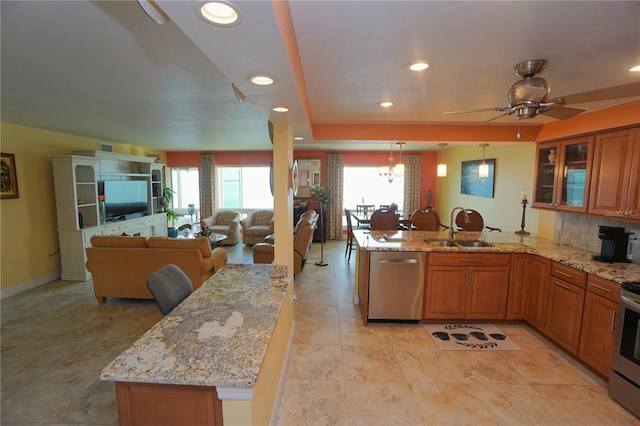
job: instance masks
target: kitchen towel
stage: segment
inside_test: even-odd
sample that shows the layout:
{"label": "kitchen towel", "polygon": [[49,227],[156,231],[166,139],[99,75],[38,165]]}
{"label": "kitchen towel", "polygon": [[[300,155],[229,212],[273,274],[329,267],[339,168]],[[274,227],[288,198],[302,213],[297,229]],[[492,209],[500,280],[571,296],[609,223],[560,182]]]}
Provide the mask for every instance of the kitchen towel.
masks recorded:
{"label": "kitchen towel", "polygon": [[495,326],[490,324],[425,324],[424,326],[440,350],[521,350],[521,348]]}

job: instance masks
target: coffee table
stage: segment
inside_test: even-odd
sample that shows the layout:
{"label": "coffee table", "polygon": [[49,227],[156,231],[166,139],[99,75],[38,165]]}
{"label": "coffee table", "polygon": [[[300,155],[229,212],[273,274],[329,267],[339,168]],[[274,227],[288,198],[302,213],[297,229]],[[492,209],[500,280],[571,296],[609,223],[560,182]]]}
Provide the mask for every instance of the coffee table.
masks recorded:
{"label": "coffee table", "polygon": [[217,233],[213,233],[208,236],[208,237],[211,247],[213,248],[219,245],[220,243],[228,238],[228,236],[224,234]]}

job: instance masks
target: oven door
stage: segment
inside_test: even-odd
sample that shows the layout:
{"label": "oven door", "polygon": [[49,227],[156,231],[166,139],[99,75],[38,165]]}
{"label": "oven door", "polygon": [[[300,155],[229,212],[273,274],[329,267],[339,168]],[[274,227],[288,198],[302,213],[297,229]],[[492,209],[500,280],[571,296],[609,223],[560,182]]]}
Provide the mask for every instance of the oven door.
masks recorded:
{"label": "oven door", "polygon": [[637,385],[640,385],[640,296],[631,292],[623,290],[621,296],[619,311],[620,315],[620,320],[616,336],[616,341],[612,361],[612,368],[620,374]]}

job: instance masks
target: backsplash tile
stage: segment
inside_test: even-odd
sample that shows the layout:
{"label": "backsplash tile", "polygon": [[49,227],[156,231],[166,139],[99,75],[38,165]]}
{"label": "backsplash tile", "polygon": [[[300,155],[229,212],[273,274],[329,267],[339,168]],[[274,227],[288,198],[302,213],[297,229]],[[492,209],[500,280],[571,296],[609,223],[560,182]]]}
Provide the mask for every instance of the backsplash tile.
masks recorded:
{"label": "backsplash tile", "polygon": [[598,237],[598,226],[602,225],[609,226],[624,227],[627,232],[636,232],[640,233],[640,223],[635,223],[607,218],[573,214],[560,212],[556,214],[556,221],[554,235],[554,240],[558,242],[576,247],[596,253],[599,253],[601,248],[601,241]]}

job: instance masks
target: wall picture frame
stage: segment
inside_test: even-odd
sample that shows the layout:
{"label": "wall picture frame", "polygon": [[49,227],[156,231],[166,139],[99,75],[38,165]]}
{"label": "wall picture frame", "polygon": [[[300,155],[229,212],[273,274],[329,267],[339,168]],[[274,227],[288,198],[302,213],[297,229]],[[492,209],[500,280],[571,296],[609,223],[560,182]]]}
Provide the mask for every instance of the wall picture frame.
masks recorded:
{"label": "wall picture frame", "polygon": [[485,178],[479,178],[479,167],[483,160],[463,161],[461,168],[461,193],[464,194],[490,198],[494,198],[495,159],[486,159],[485,161],[489,167],[489,176]]}
{"label": "wall picture frame", "polygon": [[6,199],[19,198],[16,166],[14,154],[4,153],[0,153],[0,199]]}

